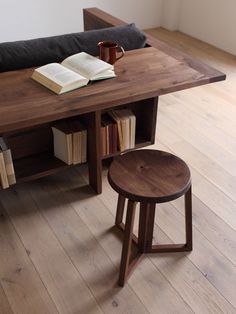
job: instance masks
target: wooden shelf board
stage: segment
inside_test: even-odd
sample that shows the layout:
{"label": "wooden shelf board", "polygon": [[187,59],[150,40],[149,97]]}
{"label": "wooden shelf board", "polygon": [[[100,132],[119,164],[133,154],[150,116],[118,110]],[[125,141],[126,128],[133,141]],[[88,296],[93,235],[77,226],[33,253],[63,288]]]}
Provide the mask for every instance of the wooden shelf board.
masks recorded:
{"label": "wooden shelf board", "polygon": [[[135,149],[141,148],[146,146],[154,144],[150,141],[149,141],[142,139],[141,140],[140,138],[136,140]],[[106,155],[102,157],[103,160],[106,159],[120,155],[121,153],[120,151],[116,151],[118,152],[112,154]],[[132,149],[128,149],[123,152],[122,153],[134,150]]]}
{"label": "wooden shelf board", "polygon": [[50,153],[46,152],[48,153],[43,153],[23,158],[16,160],[14,160],[14,165],[17,183],[30,181],[36,179],[49,175],[66,168],[70,167],[70,166],[55,157]]}

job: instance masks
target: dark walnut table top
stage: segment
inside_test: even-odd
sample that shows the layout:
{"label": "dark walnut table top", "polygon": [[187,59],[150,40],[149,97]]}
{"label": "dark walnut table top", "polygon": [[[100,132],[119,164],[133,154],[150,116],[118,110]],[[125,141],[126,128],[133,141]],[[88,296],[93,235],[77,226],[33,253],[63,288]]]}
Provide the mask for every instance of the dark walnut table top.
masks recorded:
{"label": "dark walnut table top", "polygon": [[30,78],[34,69],[28,69],[2,73],[0,75],[0,134],[56,120],[127,103],[157,96],[226,79],[224,74],[198,61],[191,62],[187,59],[173,56],[173,53],[168,54],[168,51],[151,47],[127,52],[125,56],[115,64],[116,78],[103,81],[99,81],[80,89],[61,95],[57,95]]}

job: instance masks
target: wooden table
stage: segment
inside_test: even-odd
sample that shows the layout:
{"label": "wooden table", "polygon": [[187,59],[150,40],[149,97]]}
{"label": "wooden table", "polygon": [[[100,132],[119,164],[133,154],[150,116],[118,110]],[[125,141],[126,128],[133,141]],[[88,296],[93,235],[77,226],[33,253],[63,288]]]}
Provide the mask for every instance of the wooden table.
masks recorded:
{"label": "wooden table", "polygon": [[[0,73],[0,133],[7,139],[13,155],[17,182],[32,180],[55,172],[68,166],[53,156],[51,126],[56,120],[69,119],[80,116],[87,125],[88,133],[88,156],[89,178],[90,184],[97,193],[101,193],[102,189],[101,176],[102,160],[111,156],[101,157],[101,137],[100,132],[102,112],[125,105],[133,110],[137,119],[137,129],[136,148],[143,147],[154,143],[158,97],[165,94],[225,79],[224,74],[148,36],[148,45],[154,46],[127,52],[124,57],[115,64],[116,78],[109,80],[94,83],[84,88],[73,91],[63,95],[57,95],[31,79],[32,69]],[[104,27],[114,25],[118,25],[123,22],[95,8],[84,10],[85,29]]]}

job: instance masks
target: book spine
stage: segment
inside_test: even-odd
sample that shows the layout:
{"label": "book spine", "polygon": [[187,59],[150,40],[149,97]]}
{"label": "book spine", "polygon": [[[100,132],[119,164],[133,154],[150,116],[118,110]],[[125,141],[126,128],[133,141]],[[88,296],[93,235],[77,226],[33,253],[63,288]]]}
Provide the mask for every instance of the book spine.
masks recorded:
{"label": "book spine", "polygon": [[4,189],[9,187],[9,184],[7,175],[5,165],[3,154],[3,152],[0,152],[0,176],[2,188]]}
{"label": "book spine", "polygon": [[14,167],[12,159],[11,150],[9,149],[5,151],[3,151],[3,155],[5,166],[6,171],[9,185],[12,185],[16,183],[16,179],[15,174]]}
{"label": "book spine", "polygon": [[132,115],[130,119],[130,139],[131,147],[129,148],[135,148],[135,144],[136,128],[136,116],[134,115]]}
{"label": "book spine", "polygon": [[77,146],[78,144],[77,156],[77,160],[78,162],[76,163],[82,163],[82,131],[81,131],[79,132],[78,133],[78,139]]}
{"label": "book spine", "polygon": [[113,125],[113,152],[116,153],[118,149],[118,134],[117,125],[115,122]]}
{"label": "book spine", "polygon": [[112,118],[116,121],[117,125],[118,133],[118,142],[120,151],[123,152],[125,149],[122,133],[121,123],[121,119],[118,116],[115,111],[112,111],[108,114],[110,114]]}
{"label": "book spine", "polygon": [[123,143],[124,147],[123,150],[129,149],[129,119],[123,119],[125,118],[121,119],[121,128]]}
{"label": "book spine", "polygon": [[112,154],[114,153],[113,150],[113,137],[112,130],[112,126],[111,122],[108,126],[108,133],[109,137],[108,135],[109,141],[109,149],[108,154]]}
{"label": "book spine", "polygon": [[66,137],[67,149],[68,165],[71,165],[73,162],[73,158],[72,153],[73,155],[72,148],[73,148],[72,141],[72,134],[68,134]]}
{"label": "book spine", "polygon": [[72,146],[73,148],[73,164],[77,164],[81,163],[81,132],[76,132],[72,134],[73,142]]}
{"label": "book spine", "polygon": [[81,162],[83,163],[87,162],[87,130],[83,130],[82,133],[82,151],[81,149],[82,153]]}

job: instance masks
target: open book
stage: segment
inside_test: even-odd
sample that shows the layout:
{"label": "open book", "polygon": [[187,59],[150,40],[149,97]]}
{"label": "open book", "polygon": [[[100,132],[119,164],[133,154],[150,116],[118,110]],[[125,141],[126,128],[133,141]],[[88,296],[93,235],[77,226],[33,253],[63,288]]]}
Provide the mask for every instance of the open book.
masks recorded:
{"label": "open book", "polygon": [[38,68],[34,70],[32,78],[46,87],[58,94],[64,93],[81,87],[87,85],[89,81],[100,80],[115,77],[114,69],[113,65],[111,65],[84,52],[80,52],[82,53],[75,54],[65,59],[61,64],[57,63],[51,63]]}

